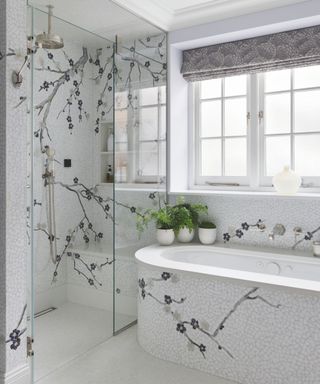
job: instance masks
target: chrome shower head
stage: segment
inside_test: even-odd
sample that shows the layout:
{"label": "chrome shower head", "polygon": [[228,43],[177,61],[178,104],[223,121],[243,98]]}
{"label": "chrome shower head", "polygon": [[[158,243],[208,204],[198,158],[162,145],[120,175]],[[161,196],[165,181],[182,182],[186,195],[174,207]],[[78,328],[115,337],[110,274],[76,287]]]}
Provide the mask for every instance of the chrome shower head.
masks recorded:
{"label": "chrome shower head", "polygon": [[48,5],[48,31],[47,33],[45,32],[36,36],[36,44],[39,48],[50,49],[60,49],[64,47],[64,43],[62,38],[59,36],[52,33],[51,29],[52,25],[52,21],[53,11],[52,12],[53,7],[52,5]]}

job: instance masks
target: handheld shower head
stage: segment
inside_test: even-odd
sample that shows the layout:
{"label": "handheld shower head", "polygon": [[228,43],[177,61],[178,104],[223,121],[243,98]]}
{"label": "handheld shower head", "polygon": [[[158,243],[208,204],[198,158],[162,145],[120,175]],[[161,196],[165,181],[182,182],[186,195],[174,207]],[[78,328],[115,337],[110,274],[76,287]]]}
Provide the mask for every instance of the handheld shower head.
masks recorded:
{"label": "handheld shower head", "polygon": [[53,8],[52,4],[47,6],[48,10],[48,32],[43,32],[43,33],[36,36],[36,44],[39,48],[50,49],[60,49],[64,47],[64,43],[62,37],[59,36],[52,33],[52,24]]}

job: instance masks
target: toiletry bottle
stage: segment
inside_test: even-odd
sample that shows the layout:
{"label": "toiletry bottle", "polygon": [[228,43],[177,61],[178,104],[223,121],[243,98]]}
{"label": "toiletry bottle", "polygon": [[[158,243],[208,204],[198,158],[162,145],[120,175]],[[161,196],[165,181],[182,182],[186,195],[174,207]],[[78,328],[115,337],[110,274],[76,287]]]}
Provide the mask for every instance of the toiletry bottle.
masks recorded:
{"label": "toiletry bottle", "polygon": [[109,163],[107,173],[107,183],[113,183],[114,178],[113,177],[112,167]]}

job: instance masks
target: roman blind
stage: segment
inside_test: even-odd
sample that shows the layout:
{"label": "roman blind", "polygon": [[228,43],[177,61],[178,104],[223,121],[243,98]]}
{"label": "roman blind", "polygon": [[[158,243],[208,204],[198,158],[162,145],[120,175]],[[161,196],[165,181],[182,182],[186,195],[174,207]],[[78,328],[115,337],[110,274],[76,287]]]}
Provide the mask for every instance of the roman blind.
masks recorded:
{"label": "roman blind", "polygon": [[216,78],[237,75],[245,73],[252,73],[303,66],[320,64],[320,25],[311,27],[283,32],[241,40],[213,45],[184,51],[183,56],[182,75],[188,81],[196,81]]}

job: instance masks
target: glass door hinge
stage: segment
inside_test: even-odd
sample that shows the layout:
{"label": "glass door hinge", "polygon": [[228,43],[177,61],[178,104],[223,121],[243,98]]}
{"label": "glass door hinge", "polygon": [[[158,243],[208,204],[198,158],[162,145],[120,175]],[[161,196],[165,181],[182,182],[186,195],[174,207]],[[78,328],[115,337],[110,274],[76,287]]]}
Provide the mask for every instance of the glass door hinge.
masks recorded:
{"label": "glass door hinge", "polygon": [[251,113],[249,112],[247,112],[247,120],[250,120],[251,118]]}
{"label": "glass door hinge", "polygon": [[34,342],[33,338],[28,336],[27,339],[27,357],[31,357],[34,356],[33,346],[33,342]]}

